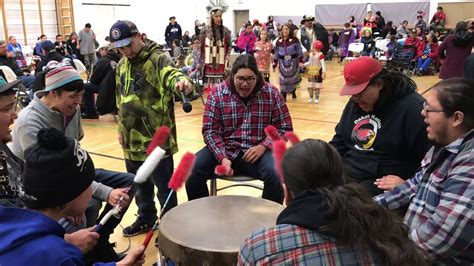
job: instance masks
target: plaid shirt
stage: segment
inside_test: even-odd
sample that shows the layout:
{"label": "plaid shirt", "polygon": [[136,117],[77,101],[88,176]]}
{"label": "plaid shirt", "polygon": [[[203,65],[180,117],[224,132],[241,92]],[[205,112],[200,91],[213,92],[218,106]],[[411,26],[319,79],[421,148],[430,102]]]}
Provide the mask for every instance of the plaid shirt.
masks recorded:
{"label": "plaid shirt", "polygon": [[426,155],[422,162],[422,169],[411,179],[390,191],[374,198],[378,203],[390,209],[400,208],[409,204],[409,208],[405,216],[404,222],[409,228],[410,236],[418,246],[427,251],[439,262],[449,264],[472,265],[474,258],[474,213],[473,209],[474,189],[474,129],[448,145],[439,149],[431,148]]}
{"label": "plaid shirt", "polygon": [[264,130],[266,126],[272,125],[278,130],[280,134],[293,130],[291,118],[287,107],[280,92],[271,84],[267,83],[248,100],[247,104],[235,93],[230,90],[227,82],[223,82],[209,94],[205,107],[202,132],[204,137],[204,142],[219,162],[226,158],[232,160],[236,158],[241,151],[245,151],[254,146],[261,144],[267,148],[271,147],[271,140],[267,138]]}
{"label": "plaid shirt", "polygon": [[253,233],[249,238],[245,240],[241,248],[238,258],[238,265],[339,265],[378,265],[375,255],[367,249],[356,248],[356,247],[338,242],[331,238],[320,234],[316,231],[307,229],[295,225],[281,224],[269,229],[261,229]]}

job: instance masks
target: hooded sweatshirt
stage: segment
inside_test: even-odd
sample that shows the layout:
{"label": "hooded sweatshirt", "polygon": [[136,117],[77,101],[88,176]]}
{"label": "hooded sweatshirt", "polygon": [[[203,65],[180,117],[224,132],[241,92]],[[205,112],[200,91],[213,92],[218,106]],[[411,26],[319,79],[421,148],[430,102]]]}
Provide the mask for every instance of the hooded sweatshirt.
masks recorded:
{"label": "hooded sweatshirt", "polygon": [[[65,231],[57,222],[39,212],[26,209],[0,207],[0,226],[2,229],[0,232],[0,265],[18,266],[29,265],[85,265],[83,254],[78,248],[68,243],[64,239]],[[115,263],[101,264],[94,265],[115,265]]]}
{"label": "hooded sweatshirt", "polygon": [[84,265],[83,256],[79,249],[67,243],[64,239],[65,230],[59,224],[50,218],[38,212],[25,209],[0,207],[0,226],[2,229],[0,233],[0,265],[30,265],[34,262],[35,265]]}
{"label": "hooded sweatshirt", "polygon": [[156,129],[163,125],[169,126],[171,133],[167,141],[162,148],[166,150],[168,155],[175,154],[178,150],[173,98],[173,94],[180,95],[180,93],[175,87],[177,82],[182,79],[188,79],[185,75],[175,68],[173,63],[168,56],[162,53],[158,50],[158,46],[155,42],[149,41],[136,57],[130,60],[126,56],[121,59],[116,68],[116,77],[117,89],[116,93],[117,105],[119,113],[118,133],[122,136],[124,142],[123,149],[125,159],[137,161],[143,161],[147,158],[146,154],[146,150]]}
{"label": "hooded sweatshirt", "polygon": [[361,110],[351,99],[347,104],[335,129],[336,133],[330,142],[338,151],[343,159],[344,166],[347,174],[368,188],[375,195],[381,193],[373,184],[374,179],[389,175],[397,175],[404,179],[411,178],[419,167],[421,161],[429,147],[426,131],[426,127],[421,112],[424,99],[415,91],[415,87],[409,83],[400,82],[395,90],[390,102],[380,106],[376,106],[374,112],[367,113]]}
{"label": "hooded sweatshirt", "polygon": [[294,199],[280,214],[277,219],[277,225],[271,228],[257,230],[248,238],[244,242],[240,251],[238,265],[273,265],[273,264],[284,265],[378,265],[379,260],[374,252],[366,248],[356,246],[344,243],[332,237],[319,232],[320,227],[331,223],[331,218],[327,215],[328,208],[324,203],[324,198],[317,190],[306,190],[297,195]]}
{"label": "hooded sweatshirt", "polygon": [[105,57],[100,58],[94,67],[94,71],[91,77],[90,81],[91,83],[99,86],[99,91],[96,102],[96,105],[99,112],[102,115],[109,113],[116,113],[116,102],[115,93],[116,89],[115,74],[115,67],[122,57],[117,53],[112,50],[110,50]]}

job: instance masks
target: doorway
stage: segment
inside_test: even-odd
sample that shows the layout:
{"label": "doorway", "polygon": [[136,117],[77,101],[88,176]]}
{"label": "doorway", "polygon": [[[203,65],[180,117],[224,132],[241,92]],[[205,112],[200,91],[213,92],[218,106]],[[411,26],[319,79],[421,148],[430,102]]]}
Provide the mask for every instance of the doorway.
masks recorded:
{"label": "doorway", "polygon": [[242,23],[245,23],[249,21],[249,10],[234,10],[234,30],[235,36],[237,36],[239,32],[241,27],[242,27]]}

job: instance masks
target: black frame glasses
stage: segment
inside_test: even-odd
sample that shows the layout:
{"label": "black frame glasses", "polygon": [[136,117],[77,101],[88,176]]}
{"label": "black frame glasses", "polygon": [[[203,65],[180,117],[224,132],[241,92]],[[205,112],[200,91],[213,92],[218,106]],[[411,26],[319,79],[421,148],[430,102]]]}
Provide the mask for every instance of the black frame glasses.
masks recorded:
{"label": "black frame glasses", "polygon": [[427,103],[428,102],[423,102],[423,109],[426,113],[435,112],[435,113],[444,112],[444,110],[438,109],[429,109],[429,107]]}

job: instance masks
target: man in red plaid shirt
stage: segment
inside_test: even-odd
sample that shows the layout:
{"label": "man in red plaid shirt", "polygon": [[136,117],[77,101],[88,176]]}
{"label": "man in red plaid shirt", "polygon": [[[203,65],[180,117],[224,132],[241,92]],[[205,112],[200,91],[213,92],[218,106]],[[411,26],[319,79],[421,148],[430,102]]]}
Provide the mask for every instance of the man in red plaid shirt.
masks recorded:
{"label": "man in red plaid shirt", "polygon": [[210,93],[205,107],[202,132],[206,146],[197,153],[196,163],[192,173],[186,184],[186,189],[189,200],[209,196],[206,180],[214,177],[214,169],[218,164],[222,164],[228,169],[226,176],[243,175],[264,181],[263,198],[280,203],[283,201],[283,191],[275,167],[273,157],[269,149],[272,141],[266,137],[264,130],[268,125],[273,125],[281,135],[288,131],[293,131],[291,118],[287,107],[280,92],[270,84],[264,82],[253,56],[249,55],[241,55],[236,60],[232,68],[230,78]]}

